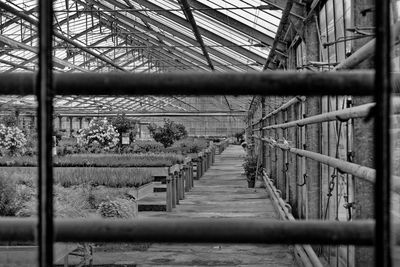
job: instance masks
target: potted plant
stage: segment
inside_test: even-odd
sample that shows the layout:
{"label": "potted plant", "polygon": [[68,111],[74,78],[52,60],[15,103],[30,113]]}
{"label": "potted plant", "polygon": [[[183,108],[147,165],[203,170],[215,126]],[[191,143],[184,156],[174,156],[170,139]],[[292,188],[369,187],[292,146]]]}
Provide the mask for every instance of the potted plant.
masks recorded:
{"label": "potted plant", "polygon": [[[258,157],[249,155],[245,158],[243,165],[244,170],[246,175],[248,184],[248,188],[254,188],[255,186],[255,182],[257,175],[257,167]],[[258,167],[258,174],[260,174],[262,168],[261,163]]]}

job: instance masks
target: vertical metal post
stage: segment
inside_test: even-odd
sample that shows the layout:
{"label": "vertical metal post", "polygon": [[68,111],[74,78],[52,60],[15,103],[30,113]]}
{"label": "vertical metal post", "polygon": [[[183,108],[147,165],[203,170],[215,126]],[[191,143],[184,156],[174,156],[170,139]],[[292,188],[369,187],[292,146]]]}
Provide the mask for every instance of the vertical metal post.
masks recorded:
{"label": "vertical metal post", "polygon": [[52,47],[53,25],[53,1],[39,0],[39,24],[38,28],[39,34],[39,70],[37,78],[37,85],[36,90],[38,102],[38,123],[39,143],[38,147],[39,153],[38,161],[39,159],[39,184],[38,188],[39,206],[39,224],[38,228],[39,258],[39,266],[53,266],[53,234],[54,230],[53,219],[53,184],[52,161],[52,141],[53,121],[52,116],[53,110],[52,103],[53,99],[52,84]]}
{"label": "vertical metal post", "polygon": [[375,63],[375,69],[376,73],[375,80],[376,93],[375,94],[376,107],[375,114],[375,139],[376,137],[375,150],[376,180],[375,187],[375,212],[376,224],[375,233],[376,237],[375,248],[376,266],[392,266],[392,232],[390,210],[391,169],[390,132],[391,98],[391,61],[390,59],[391,53],[390,43],[391,45],[390,14],[390,0],[383,0],[381,1],[375,1],[376,23],[376,40]]}
{"label": "vertical metal post", "polygon": [[[262,160],[262,167],[265,168],[266,168],[266,147],[267,143],[262,141],[261,141],[260,145],[262,146],[262,156],[261,154]],[[262,96],[261,99],[261,116],[263,119],[266,115],[266,107],[265,100],[266,100],[265,96]],[[261,128],[265,126],[265,120],[262,120],[260,124],[260,128]],[[261,137],[264,138],[265,138],[265,130],[261,130]]]}

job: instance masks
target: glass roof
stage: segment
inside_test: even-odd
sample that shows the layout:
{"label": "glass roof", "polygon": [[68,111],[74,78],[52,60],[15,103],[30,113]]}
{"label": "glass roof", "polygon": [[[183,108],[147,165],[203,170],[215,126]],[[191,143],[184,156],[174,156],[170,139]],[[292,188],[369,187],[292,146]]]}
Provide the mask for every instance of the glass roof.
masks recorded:
{"label": "glass roof", "polygon": [[[258,0],[188,0],[195,21],[205,47],[202,49],[201,44],[195,35],[193,26],[182,10],[179,0],[58,0],[54,0],[55,15],[54,22],[54,31],[64,38],[54,37],[54,71],[59,72],[98,72],[121,71],[140,73],[190,71],[212,71],[203,50],[206,50],[215,71],[221,72],[234,71],[238,72],[253,71],[261,71],[273,42],[280,20],[282,11],[269,9],[267,1]],[[37,70],[37,27],[22,17],[26,15],[37,21],[36,0],[0,1],[8,10],[0,10],[0,72],[30,72]],[[196,101],[189,97],[144,97],[88,98],[71,96],[55,99],[55,109],[97,109],[101,108],[125,111],[197,111]],[[246,111],[250,102],[248,98],[224,97],[220,98],[208,98],[211,110],[235,110]],[[33,96],[19,97],[0,97],[0,106],[34,106],[35,102]]]}

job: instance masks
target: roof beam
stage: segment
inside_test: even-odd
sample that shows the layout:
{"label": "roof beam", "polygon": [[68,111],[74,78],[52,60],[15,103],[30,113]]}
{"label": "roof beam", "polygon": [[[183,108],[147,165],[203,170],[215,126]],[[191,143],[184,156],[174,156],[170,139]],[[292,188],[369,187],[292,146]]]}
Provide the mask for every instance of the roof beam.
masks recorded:
{"label": "roof beam", "polygon": [[[174,50],[173,49],[174,53],[167,50],[168,54],[165,54],[165,52],[159,51],[152,51],[153,54],[162,55],[161,57],[165,58],[165,57],[173,59],[175,59],[170,56],[173,55],[177,57],[182,61],[186,63],[188,67],[192,67],[194,62],[200,66],[206,69],[207,65],[200,61],[195,58],[188,60],[184,59],[189,55],[183,53],[178,50]],[[160,41],[149,36],[144,39],[144,38],[135,35],[136,41],[143,42],[146,44],[155,45]],[[110,26],[108,21],[110,18],[110,16],[105,14],[99,14],[98,15],[96,11],[93,15],[93,16],[97,17],[105,26],[109,28]],[[122,26],[132,31],[134,28],[131,26],[120,21],[119,20],[118,25]],[[99,3],[95,2],[92,3],[96,5],[100,8],[103,8],[107,6],[105,6]],[[86,5],[83,2],[78,0],[74,0],[74,1],[82,5]],[[125,33],[118,33],[121,35],[125,35],[126,37],[130,37],[130,35]],[[142,27],[144,27],[143,24]],[[125,31],[120,31],[123,32]],[[197,67],[199,66],[194,66]]]}
{"label": "roof beam", "polygon": [[[218,11],[214,10],[208,6],[196,0],[188,0],[189,3],[200,12],[212,18],[233,28],[261,42],[262,43],[271,47],[273,43],[274,39],[266,34],[251,27],[233,18]],[[278,48],[278,49],[283,51],[286,45],[282,42],[280,42]]]}
{"label": "roof beam", "polygon": [[291,11],[293,7],[296,2],[295,0],[287,0],[286,6],[285,7],[282,13],[281,21],[280,21],[274,41],[267,59],[263,67],[263,70],[270,68],[269,66],[272,61],[273,57],[275,54],[279,41],[282,36],[284,32],[285,27],[287,27],[289,20],[290,11]]}
{"label": "roof beam", "polygon": [[0,63],[8,65],[18,69],[18,68],[21,69],[27,70],[30,71],[34,71],[34,69],[32,69],[23,65],[22,65],[8,61],[1,59],[0,58]]}
{"label": "roof beam", "polygon": [[[123,114],[127,117],[196,117],[223,116],[247,116],[247,112],[140,112],[136,113],[128,112]],[[61,116],[85,117],[92,115],[91,113],[83,112],[85,111],[80,112],[76,112],[70,111],[72,112],[57,110],[57,113]],[[119,115],[119,113],[113,112],[102,112],[101,115],[103,117],[115,117]]]}
{"label": "roof beam", "polygon": [[[289,16],[293,17],[297,19],[304,20],[305,18],[305,4],[299,3],[300,2],[295,2],[293,5],[293,7],[289,14]],[[283,11],[285,8],[289,0],[260,0],[263,2],[274,7],[275,8]]]}
{"label": "roof beam", "polygon": [[[11,47],[14,47],[21,48],[34,53],[38,53],[37,48],[29,46],[23,43],[15,41],[7,37],[0,35],[0,42],[1,42]],[[75,65],[67,61],[57,58],[54,57],[53,59],[55,63],[57,63],[70,68],[79,70],[83,72],[88,72],[88,70]]]}
{"label": "roof beam", "polygon": [[[198,27],[202,35],[216,42],[229,47],[229,49],[238,53],[243,56],[255,61],[260,64],[262,64],[265,62],[265,58],[248,50],[236,45],[236,44],[212,32],[201,27]],[[184,19],[172,13],[168,12],[162,12],[163,8],[145,0],[135,0],[140,4],[150,9],[157,10],[156,12],[161,16],[165,17],[189,29],[191,28],[190,24]],[[131,14],[142,18],[146,20],[151,20],[151,23],[160,28],[169,32],[175,36],[178,31],[174,30],[169,27],[164,27],[165,25],[149,17],[143,15],[137,12]],[[106,1],[123,8],[127,7],[117,1],[113,0],[108,0]]]}
{"label": "roof beam", "polygon": [[210,68],[210,69],[214,71],[214,67],[206,48],[198,27],[196,23],[196,21],[190,8],[190,6],[187,0],[178,0],[185,15],[187,19],[190,23],[192,27],[192,30],[194,34],[197,41],[201,47],[203,54],[207,61]]}
{"label": "roof beam", "polygon": [[[236,44],[234,43],[204,28],[198,27],[202,35],[216,42],[224,45],[231,46],[230,49],[236,52],[257,62],[262,64],[266,60],[263,57],[244,48],[239,46],[233,46]],[[190,28],[187,22],[179,16],[169,12],[164,12],[156,11],[162,16],[164,16],[173,21],[185,27]],[[146,0],[135,0],[139,3],[148,8],[158,10],[162,9],[161,7],[154,4]],[[111,0],[114,1],[116,0]]]}
{"label": "roof beam", "polygon": [[[193,45],[198,45],[195,40],[176,30],[149,17],[139,13],[137,11],[134,15],[139,18],[154,25],[163,30],[170,33],[180,39]],[[145,31],[149,30],[144,26],[131,18],[119,13],[114,15],[121,19],[119,22],[119,24],[132,31],[133,30],[137,31],[138,27],[139,28]],[[210,53],[222,59],[223,60],[233,64],[243,64],[243,63],[215,49],[209,48]],[[182,45],[175,38],[171,38],[153,30],[151,34],[156,36],[164,40],[173,45]],[[198,60],[195,58],[202,58],[202,55],[196,51],[190,48],[184,47],[180,47],[185,51],[191,54],[184,54],[186,57],[189,56],[195,60]],[[92,2],[100,8],[104,9],[108,7],[98,2]],[[119,8],[125,8],[127,7],[117,2],[113,2],[110,4],[119,4]],[[153,42],[157,45],[157,40],[149,36],[146,38],[149,40],[154,40]],[[180,50],[174,49],[173,48],[174,54]],[[135,36],[136,40],[140,38],[139,36]],[[73,0],[77,2],[82,3],[82,2],[78,0]],[[227,70],[233,70],[228,67]],[[240,69],[246,70],[244,67]],[[145,43],[149,42],[144,41]]]}
{"label": "roof beam", "polygon": [[[99,55],[91,50],[84,47],[80,44],[75,41],[71,40],[70,38],[66,37],[58,31],[54,31],[54,36],[74,46],[95,57],[111,65],[120,70],[125,71],[125,70],[110,60]],[[1,8],[7,11],[34,25],[38,25],[39,24],[37,20],[25,14],[18,10],[3,2],[0,2],[0,8]]]}

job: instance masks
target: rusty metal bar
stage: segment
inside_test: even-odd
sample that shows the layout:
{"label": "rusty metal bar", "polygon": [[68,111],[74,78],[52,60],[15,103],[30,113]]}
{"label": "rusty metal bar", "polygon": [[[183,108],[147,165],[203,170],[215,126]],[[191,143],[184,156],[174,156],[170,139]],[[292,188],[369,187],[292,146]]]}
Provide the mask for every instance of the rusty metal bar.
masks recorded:
{"label": "rusty metal bar", "polygon": [[[341,120],[343,121],[351,119],[367,117],[376,106],[375,102],[353,107],[320,114],[303,119],[292,121],[285,123],[263,127],[264,130],[282,128],[297,127],[301,127],[306,125],[324,122],[337,120]],[[393,114],[400,114],[400,98],[395,98],[393,102]]]}
{"label": "rusty metal bar", "polygon": [[[335,71],[350,69],[352,69],[359,65],[362,62],[368,58],[372,57],[374,55],[376,43],[376,39],[373,39],[364,45],[356,51],[350,56],[344,60],[333,69]],[[396,40],[397,41],[400,37],[400,22],[397,22],[397,23],[393,25],[393,30],[392,32],[393,36]],[[394,42],[390,42],[393,44],[394,46]]]}
{"label": "rusty metal bar", "polygon": [[[364,220],[348,222],[310,220],[291,222],[263,219],[239,219],[235,218],[207,219],[154,219],[132,220],[80,220],[68,219],[55,221],[55,241],[59,242],[123,242],[202,243],[253,243],[276,244],[350,244],[364,246],[370,246],[374,244],[374,228],[375,224],[373,220]],[[1,219],[0,224],[0,241],[10,240],[19,241],[33,241],[35,236],[35,229],[36,221],[29,219]],[[396,234],[396,244],[400,244],[400,234]],[[397,233],[399,233],[400,225],[396,225]]]}
{"label": "rusty metal bar", "polygon": [[[375,169],[367,167],[353,163],[338,159],[333,157],[310,151],[296,148],[280,143],[268,138],[264,138],[256,137],[270,144],[275,147],[285,150],[300,156],[312,159],[321,163],[338,169],[343,172],[348,173],[354,175],[358,177],[374,183],[377,179],[376,180],[377,175]],[[400,193],[400,177],[394,176],[394,180],[393,189],[391,189],[397,193]]]}
{"label": "rusty metal bar", "polygon": [[375,166],[377,179],[375,185],[375,219],[376,223],[375,228],[375,266],[380,266],[387,267],[392,266],[392,250],[393,244],[391,214],[391,164],[390,123],[391,117],[391,39],[390,20],[391,16],[390,7],[390,0],[384,0],[380,1],[375,1],[376,37],[375,64],[375,69],[376,73],[375,80],[375,100],[376,104],[374,125],[375,131]]}
{"label": "rusty metal bar", "polygon": [[296,96],[285,103],[281,106],[266,115],[262,116],[262,118],[257,122],[253,124],[253,126],[265,120],[270,117],[275,115],[281,111],[283,111],[290,107],[291,106],[302,101],[304,101],[307,99],[303,96]]}
{"label": "rusty metal bar", "polygon": [[[287,205],[281,197],[277,190],[272,181],[264,171],[263,172],[262,178],[266,186],[266,189],[270,197],[273,201],[276,210],[281,216],[281,220],[297,221],[289,210]],[[300,259],[304,260],[304,256],[309,259],[312,264],[311,266],[316,267],[324,267],[312,247],[308,244],[304,244],[301,246],[294,246],[301,254],[300,250],[302,249],[307,253]]]}
{"label": "rusty metal bar", "polygon": [[[224,73],[178,73],[156,74],[134,74],[117,72],[107,73],[54,73],[54,92],[59,95],[172,95],[274,95],[278,96],[287,95],[297,95],[300,91],[304,95],[372,95],[374,91],[374,72],[370,71],[338,72],[316,73],[311,72],[275,71],[274,72]],[[33,94],[34,73],[1,73],[0,78],[0,87],[3,95],[22,95]]]}
{"label": "rusty metal bar", "polygon": [[52,159],[53,105],[52,85],[53,79],[52,68],[53,70],[52,51],[53,29],[53,1],[39,0],[39,24],[38,28],[39,34],[39,71],[37,75],[36,89],[38,102],[38,132],[39,136],[38,153],[39,166],[38,175],[39,179],[38,188],[38,201],[39,205],[38,209],[39,217],[38,233],[39,253],[39,264],[41,267],[52,266],[53,262],[53,240],[54,236],[53,211],[53,180]]}

